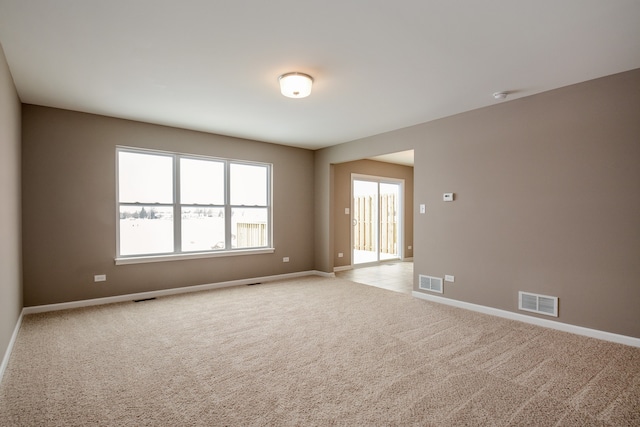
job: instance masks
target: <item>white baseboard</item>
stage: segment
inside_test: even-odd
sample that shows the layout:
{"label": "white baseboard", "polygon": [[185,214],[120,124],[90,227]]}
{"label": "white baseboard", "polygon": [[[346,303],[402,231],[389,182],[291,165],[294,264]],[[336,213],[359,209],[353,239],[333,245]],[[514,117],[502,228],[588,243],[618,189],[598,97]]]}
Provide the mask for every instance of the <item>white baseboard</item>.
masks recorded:
{"label": "white baseboard", "polygon": [[316,270],[315,270],[308,272],[311,273],[306,275],[315,275],[323,277],[331,278],[335,278],[336,277],[334,272],[324,272]]}
{"label": "white baseboard", "polygon": [[22,314],[31,314],[62,310],[85,307],[152,298],[223,288],[242,285],[288,279],[315,275],[325,277],[335,277],[335,273],[328,273],[315,270],[245,279],[215,283],[152,291],[85,300],[53,304],[25,307]]}
{"label": "white baseboard", "polygon": [[5,371],[8,365],[11,354],[21,325],[24,313],[24,308],[19,316],[17,321],[12,335],[6,350],[0,366],[0,383],[1,383]]}
{"label": "white baseboard", "polygon": [[525,315],[495,308],[489,307],[424,293],[416,291],[412,291],[412,296],[421,299],[487,314],[531,324],[576,334],[608,341],[635,347],[640,347],[640,338],[631,337],[569,324]]}
{"label": "white baseboard", "polygon": [[348,266],[342,266],[334,267],[333,271],[336,272],[350,270],[351,270],[354,268],[350,265],[346,265]]}

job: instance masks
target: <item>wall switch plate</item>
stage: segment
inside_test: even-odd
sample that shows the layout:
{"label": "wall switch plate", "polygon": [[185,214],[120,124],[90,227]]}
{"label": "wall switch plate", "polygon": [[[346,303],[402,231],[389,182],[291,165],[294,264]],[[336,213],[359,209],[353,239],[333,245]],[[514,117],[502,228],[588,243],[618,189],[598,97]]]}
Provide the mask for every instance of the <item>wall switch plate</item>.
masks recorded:
{"label": "wall switch plate", "polygon": [[345,255],[341,252],[339,254],[338,252],[338,257],[341,258]]}
{"label": "wall switch plate", "polygon": [[289,260],[289,257],[283,257],[283,262],[285,263],[289,262],[290,258]]}
{"label": "wall switch plate", "polygon": [[410,244],[408,247],[408,250],[411,250],[412,248],[412,247]]}
{"label": "wall switch plate", "polygon": [[94,278],[94,282],[101,282],[106,281],[106,275],[104,274],[100,275],[95,275]]}
{"label": "wall switch plate", "polygon": [[346,215],[349,215],[350,213],[350,208],[346,207],[344,211]]}
{"label": "wall switch plate", "polygon": [[419,205],[420,213],[420,214],[424,214],[426,212],[426,208],[425,204],[421,204]]}
{"label": "wall switch plate", "polygon": [[445,275],[445,279],[443,279],[447,282],[454,282],[455,279],[453,275]]}

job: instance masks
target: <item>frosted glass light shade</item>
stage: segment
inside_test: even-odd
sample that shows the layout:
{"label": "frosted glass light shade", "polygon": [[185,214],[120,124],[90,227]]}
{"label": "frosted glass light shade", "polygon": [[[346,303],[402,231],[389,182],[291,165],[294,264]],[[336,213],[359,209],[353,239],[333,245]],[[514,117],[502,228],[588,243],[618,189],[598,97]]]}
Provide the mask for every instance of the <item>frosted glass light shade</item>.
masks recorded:
{"label": "frosted glass light shade", "polygon": [[281,92],[284,96],[292,98],[303,98],[308,96],[311,92],[313,80],[312,77],[306,74],[295,72],[284,74],[279,77]]}

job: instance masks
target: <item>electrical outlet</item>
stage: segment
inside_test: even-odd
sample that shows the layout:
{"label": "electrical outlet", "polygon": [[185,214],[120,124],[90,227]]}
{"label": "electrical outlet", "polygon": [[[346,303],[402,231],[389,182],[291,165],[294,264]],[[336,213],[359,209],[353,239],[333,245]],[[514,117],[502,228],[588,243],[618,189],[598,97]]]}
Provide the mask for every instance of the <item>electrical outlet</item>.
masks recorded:
{"label": "electrical outlet", "polygon": [[104,274],[100,275],[94,275],[94,282],[101,282],[106,281],[106,275]]}
{"label": "electrical outlet", "polygon": [[447,282],[454,282],[455,279],[453,275],[445,275],[445,279],[443,279]]}
{"label": "electrical outlet", "polygon": [[290,258],[289,260],[289,257],[283,257],[283,262],[285,263],[289,262]]}

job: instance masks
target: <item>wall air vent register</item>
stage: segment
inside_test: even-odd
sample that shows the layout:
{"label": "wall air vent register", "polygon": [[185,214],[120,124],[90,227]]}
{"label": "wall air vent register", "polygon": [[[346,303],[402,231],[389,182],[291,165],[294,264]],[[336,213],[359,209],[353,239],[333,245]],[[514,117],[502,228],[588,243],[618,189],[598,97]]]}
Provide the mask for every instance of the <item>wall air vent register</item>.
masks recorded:
{"label": "wall air vent register", "polygon": [[419,289],[424,290],[430,291],[432,292],[443,293],[443,280],[442,278],[423,275],[419,275]]}
{"label": "wall air vent register", "polygon": [[549,316],[558,317],[558,298],[556,297],[536,294],[519,291],[519,310],[528,311]]}

